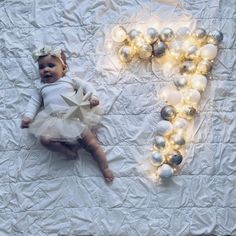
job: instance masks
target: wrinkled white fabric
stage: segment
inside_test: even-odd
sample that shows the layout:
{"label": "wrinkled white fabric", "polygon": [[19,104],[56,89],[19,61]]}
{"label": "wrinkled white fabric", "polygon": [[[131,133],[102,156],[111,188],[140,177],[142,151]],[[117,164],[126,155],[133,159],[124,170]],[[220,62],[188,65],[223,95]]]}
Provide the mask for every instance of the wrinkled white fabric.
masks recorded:
{"label": "wrinkled white fabric", "polygon": [[[211,0],[207,1],[173,0],[88,0],[84,1],[70,0],[5,0],[0,2],[0,132],[0,197],[1,201],[0,214],[0,235],[38,235],[43,236],[114,235],[145,236],[236,235],[236,134],[235,130],[236,124],[236,88],[235,84],[236,74],[236,0]],[[116,47],[111,47],[111,30],[116,24],[121,24],[128,29],[152,25],[160,29],[166,25],[175,28],[184,25],[192,27],[196,24],[210,31],[216,29],[221,30],[224,35],[212,72],[212,77],[202,98],[199,112],[196,117],[191,142],[179,171],[169,183],[156,184],[141,175],[137,167],[149,155],[156,126],[160,118],[160,110],[163,104],[157,95],[161,88],[171,82],[171,75],[162,72],[156,63],[148,61],[134,61],[126,67],[120,64],[116,55]],[[37,68],[31,56],[33,50],[46,44],[60,45],[64,47],[69,58],[69,68],[77,75],[95,86],[105,111],[101,126],[97,132],[97,137],[105,152],[115,176],[114,184],[106,185],[95,162],[85,151],[81,150],[79,160],[69,160],[63,156],[47,151],[20,127],[20,119],[38,77]]]}

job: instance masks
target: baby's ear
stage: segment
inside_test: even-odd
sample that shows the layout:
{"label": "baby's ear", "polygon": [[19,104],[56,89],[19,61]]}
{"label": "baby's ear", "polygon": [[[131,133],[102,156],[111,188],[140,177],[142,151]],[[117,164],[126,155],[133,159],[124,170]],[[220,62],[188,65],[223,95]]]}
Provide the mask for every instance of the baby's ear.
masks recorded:
{"label": "baby's ear", "polygon": [[68,70],[68,66],[66,64],[63,68],[63,72],[66,73]]}

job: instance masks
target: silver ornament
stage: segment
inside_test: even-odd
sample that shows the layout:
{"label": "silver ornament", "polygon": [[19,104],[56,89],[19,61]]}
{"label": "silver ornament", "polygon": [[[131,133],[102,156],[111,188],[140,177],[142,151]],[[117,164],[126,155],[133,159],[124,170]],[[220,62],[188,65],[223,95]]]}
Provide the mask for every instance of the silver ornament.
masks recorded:
{"label": "silver ornament", "polygon": [[196,38],[197,39],[204,39],[205,38],[207,34],[206,35],[206,30],[202,28],[198,28],[194,30],[192,34],[192,36]]}
{"label": "silver ornament", "polygon": [[160,36],[161,41],[166,42],[167,42],[171,41],[174,37],[174,33],[172,29],[170,28],[165,28],[161,31]]}
{"label": "silver ornament", "polygon": [[156,148],[161,149],[165,148],[166,144],[165,138],[162,136],[156,136],[154,141],[154,145]]}
{"label": "silver ornament", "polygon": [[216,45],[220,43],[223,39],[223,33],[217,30],[210,32],[208,36],[208,40],[207,38],[208,43],[211,43]]}
{"label": "silver ornament", "polygon": [[152,44],[157,41],[158,37],[158,33],[156,29],[151,27],[150,28],[149,27],[144,35],[144,37],[147,43]]}
{"label": "silver ornament", "polygon": [[151,158],[151,163],[155,166],[159,166],[163,164],[165,160],[165,159],[162,154],[161,154],[158,152],[153,152]]}
{"label": "silver ornament", "polygon": [[185,51],[185,58],[188,59],[192,60],[196,59],[199,55],[200,54],[198,48],[194,45],[192,45],[188,47]]}
{"label": "silver ornament", "polygon": [[176,31],[175,35],[176,39],[182,39],[180,40],[185,39],[190,36],[190,31],[188,27],[181,27]]}
{"label": "silver ornament", "polygon": [[167,47],[165,43],[161,42],[156,43],[158,42],[154,43],[153,48],[153,54],[155,57],[159,57],[163,56],[163,55],[165,52]]}
{"label": "silver ornament", "polygon": [[180,66],[180,73],[183,74],[191,74],[195,72],[196,68],[196,64],[192,61],[184,61]]}
{"label": "silver ornament", "polygon": [[196,69],[197,73],[205,75],[207,74],[211,71],[212,67],[212,63],[209,61],[207,60],[203,60],[199,62]]}
{"label": "silver ornament", "polygon": [[170,142],[173,146],[175,149],[179,149],[180,148],[185,144],[185,140],[181,135],[177,134],[173,134],[170,138]]}
{"label": "silver ornament", "polygon": [[128,36],[128,40],[131,42],[141,36],[141,32],[135,29],[133,29],[129,31]]}
{"label": "silver ornament", "polygon": [[183,158],[183,157],[179,151],[175,150],[174,151],[168,154],[167,156],[167,160],[170,165],[172,165],[176,166],[180,164],[182,162]]}
{"label": "silver ornament", "polygon": [[121,61],[123,62],[127,62],[131,61],[134,55],[134,52],[132,47],[124,45],[125,46],[121,47],[118,53],[118,55]]}
{"label": "silver ornament", "polygon": [[161,109],[161,117],[165,120],[170,121],[174,119],[176,117],[177,113],[175,108],[173,107],[175,106],[169,105],[165,106]]}
{"label": "silver ornament", "polygon": [[184,88],[186,86],[188,82],[187,78],[183,76],[179,77],[174,78],[174,83],[178,90],[179,89]]}

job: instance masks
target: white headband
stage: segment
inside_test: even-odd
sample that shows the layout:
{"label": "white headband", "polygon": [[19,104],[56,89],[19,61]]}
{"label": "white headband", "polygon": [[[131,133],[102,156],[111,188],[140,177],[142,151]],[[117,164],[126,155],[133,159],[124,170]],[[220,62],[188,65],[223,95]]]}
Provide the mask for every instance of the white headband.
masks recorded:
{"label": "white headband", "polygon": [[61,62],[63,66],[66,66],[64,61],[62,59],[61,55],[62,51],[61,48],[55,47],[56,48],[52,48],[51,46],[44,46],[43,48],[35,50],[32,55],[33,58],[35,62],[37,62],[39,58],[39,57],[49,55],[57,57]]}

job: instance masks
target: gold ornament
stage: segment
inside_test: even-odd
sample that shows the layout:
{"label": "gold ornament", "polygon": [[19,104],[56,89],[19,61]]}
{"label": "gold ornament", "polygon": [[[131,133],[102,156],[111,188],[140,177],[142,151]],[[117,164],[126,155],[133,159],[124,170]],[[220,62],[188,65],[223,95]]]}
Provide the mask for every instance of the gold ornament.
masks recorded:
{"label": "gold ornament", "polygon": [[134,49],[130,46],[125,45],[121,47],[118,53],[120,60],[125,63],[128,62],[130,62],[132,59],[134,55]]}

